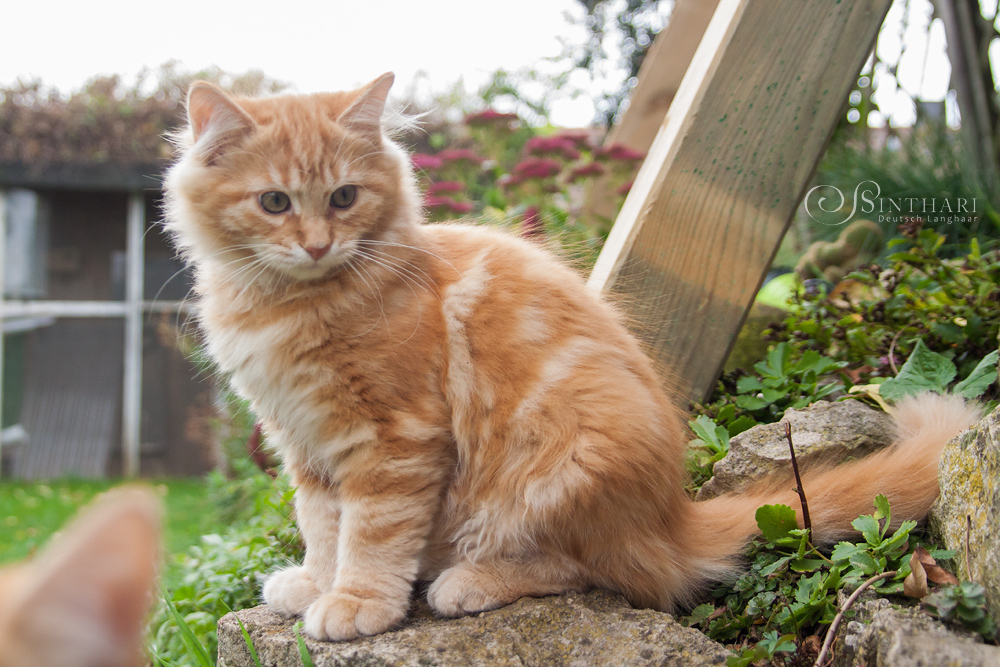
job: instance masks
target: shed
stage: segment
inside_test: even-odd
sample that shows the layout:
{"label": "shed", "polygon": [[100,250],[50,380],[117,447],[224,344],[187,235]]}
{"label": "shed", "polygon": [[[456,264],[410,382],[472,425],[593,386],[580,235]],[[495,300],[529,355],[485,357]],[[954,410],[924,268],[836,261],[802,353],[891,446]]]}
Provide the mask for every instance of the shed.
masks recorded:
{"label": "shed", "polygon": [[151,476],[199,474],[214,465],[218,457],[208,429],[200,428],[214,412],[217,392],[211,380],[196,370],[179,345],[188,322],[184,301],[192,282],[159,225],[161,176],[166,164],[116,165],[27,164],[0,162],[0,257],[4,258],[0,279],[0,324],[3,330],[0,346],[2,425],[0,460],[3,475],[30,480],[64,476],[99,477],[122,474]]}

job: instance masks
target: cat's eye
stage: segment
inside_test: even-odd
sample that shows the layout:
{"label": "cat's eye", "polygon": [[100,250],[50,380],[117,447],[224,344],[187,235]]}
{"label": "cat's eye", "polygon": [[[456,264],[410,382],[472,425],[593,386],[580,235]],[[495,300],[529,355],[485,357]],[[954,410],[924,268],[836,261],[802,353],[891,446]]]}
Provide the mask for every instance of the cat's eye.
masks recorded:
{"label": "cat's eye", "polygon": [[264,211],[273,214],[277,214],[285,212],[290,208],[291,204],[289,196],[285,193],[278,191],[270,191],[264,193],[259,196],[259,202]]}
{"label": "cat's eye", "polygon": [[330,205],[335,208],[342,209],[348,208],[355,202],[357,194],[357,187],[354,185],[344,185],[333,192],[330,198]]}

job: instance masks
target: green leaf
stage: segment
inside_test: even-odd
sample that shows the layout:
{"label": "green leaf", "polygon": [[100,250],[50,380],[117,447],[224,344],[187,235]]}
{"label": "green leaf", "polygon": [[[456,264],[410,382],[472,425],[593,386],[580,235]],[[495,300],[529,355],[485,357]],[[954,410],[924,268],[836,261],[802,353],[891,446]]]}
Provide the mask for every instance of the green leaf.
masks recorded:
{"label": "green leaf", "polygon": [[982,359],[968,377],[955,386],[954,393],[968,399],[977,398],[983,394],[991,384],[998,380],[998,372],[997,365],[1000,360],[1000,352],[994,351]]}
{"label": "green leaf", "polygon": [[728,426],[729,437],[733,437],[757,425],[757,422],[751,417],[747,415],[742,415],[730,423]]}
{"label": "green leaf", "polygon": [[885,381],[880,387],[880,394],[883,398],[895,402],[907,396],[927,391],[944,392],[957,373],[955,365],[947,358],[930,350],[918,339],[916,346],[896,377]]}
{"label": "green leaf", "polygon": [[854,554],[850,557],[850,562],[854,565],[859,568],[867,575],[872,575],[879,569],[879,565],[871,555],[865,551],[861,551]]}
{"label": "green leaf", "polygon": [[692,627],[701,624],[711,616],[715,611],[715,606],[710,603],[704,603],[693,608],[690,615],[682,618],[682,622],[685,627]]}
{"label": "green leaf", "polygon": [[205,648],[200,642],[195,635],[188,624],[178,611],[168,594],[164,598],[169,612],[177,624],[181,639],[190,652],[194,657],[200,667],[214,667],[214,664]]}
{"label": "green leaf", "polygon": [[789,536],[789,531],[798,528],[795,511],[791,507],[784,505],[765,505],[756,510],[755,517],[757,524],[765,538],[771,541]]}
{"label": "green leaf", "polygon": [[742,395],[738,395],[733,399],[737,405],[742,408],[749,411],[755,411],[760,410],[768,406],[769,404],[766,400],[754,396]]}
{"label": "green leaf", "polygon": [[791,561],[789,565],[790,569],[794,571],[803,573],[808,572],[812,572],[822,567],[827,563],[821,559],[799,558]]}
{"label": "green leaf", "polygon": [[891,522],[891,508],[888,499],[883,495],[879,494],[874,500],[874,504],[876,511],[873,517],[877,520],[885,519],[885,521],[883,530],[881,534],[883,537]]}
{"label": "green leaf", "polygon": [[876,546],[881,542],[881,536],[879,522],[872,516],[868,515],[864,515],[853,521],[852,526],[862,534],[869,545]]}
{"label": "green leaf", "polygon": [[765,387],[758,378],[753,376],[742,376],[737,381],[737,391],[740,393],[754,393],[763,389]]}
{"label": "green leaf", "polygon": [[700,415],[694,420],[689,423],[690,427],[693,432],[704,445],[716,453],[728,452],[729,440],[729,435],[728,430],[724,427],[717,425],[712,419],[705,415]]}
{"label": "green leaf", "polygon": [[304,640],[300,634],[299,629],[301,622],[296,622],[293,626],[293,632],[296,638],[299,655],[304,667],[315,667]]}
{"label": "green leaf", "polygon": [[847,542],[840,542],[834,549],[831,555],[831,559],[837,562],[849,560],[851,556],[858,552],[866,550],[866,546]]}

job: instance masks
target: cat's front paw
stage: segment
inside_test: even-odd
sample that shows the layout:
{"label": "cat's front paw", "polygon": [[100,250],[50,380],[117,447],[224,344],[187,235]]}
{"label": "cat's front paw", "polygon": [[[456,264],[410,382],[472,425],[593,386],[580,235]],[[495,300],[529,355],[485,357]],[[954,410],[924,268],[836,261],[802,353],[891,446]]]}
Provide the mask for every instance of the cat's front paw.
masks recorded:
{"label": "cat's front paw", "polygon": [[320,596],[305,613],[304,626],[306,633],[316,639],[326,641],[344,641],[353,639],[363,635],[375,635],[386,631],[398,624],[405,618],[408,600],[402,603],[378,598],[363,598],[343,591],[335,591]]}
{"label": "cat's front paw", "polygon": [[263,587],[263,596],[265,601],[276,612],[287,617],[303,615],[315,601],[320,597],[321,593],[303,566],[297,566],[276,572],[268,578]]}

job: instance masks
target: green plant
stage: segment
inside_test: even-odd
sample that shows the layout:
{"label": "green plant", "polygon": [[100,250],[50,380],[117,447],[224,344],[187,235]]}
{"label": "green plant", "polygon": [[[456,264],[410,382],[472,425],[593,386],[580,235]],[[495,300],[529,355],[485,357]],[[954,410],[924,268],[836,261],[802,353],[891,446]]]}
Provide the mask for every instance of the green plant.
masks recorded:
{"label": "green plant", "polygon": [[998,626],[986,610],[985,589],[979,583],[967,581],[945,586],[924,598],[922,602],[929,612],[943,621],[978,633],[986,640],[996,642],[998,638]]}
{"label": "green plant", "polygon": [[[817,632],[820,626],[830,624],[837,613],[837,592],[848,586],[854,587],[875,574],[888,573],[886,578],[875,583],[873,588],[881,594],[900,593],[909,568],[905,556],[916,539],[912,534],[915,523],[909,520],[890,532],[891,510],[885,496],[875,498],[875,513],[857,518],[853,524],[863,537],[861,542],[840,542],[828,556],[811,544],[808,529],[797,527],[795,510],[785,505],[767,505],[758,509],[756,517],[761,536],[747,550],[748,570],[731,586],[720,585],[711,593],[716,602],[699,605],[681,621],[690,626],[700,626],[711,638],[744,647],[730,660],[730,665],[748,665],[759,660],[771,659],[779,652],[801,651],[806,638]],[[932,551],[940,558],[952,555],[946,552]]]}
{"label": "green plant", "polygon": [[220,534],[205,535],[199,543],[168,565],[168,580],[177,582],[168,593],[168,603],[156,610],[151,625],[151,653],[179,667],[200,665],[199,652],[189,646],[191,636],[212,655],[217,648],[216,627],[219,618],[232,609],[242,609],[256,604],[263,579],[268,572],[289,561],[301,559],[304,549],[291,516],[292,487],[282,476],[273,482],[259,471],[256,476],[267,481],[268,491],[256,497],[242,519]]}
{"label": "green plant", "polygon": [[960,249],[965,254],[951,260],[941,256],[946,237],[930,229],[919,229],[919,225],[909,231],[909,238],[892,240],[889,245],[895,252],[888,257],[889,268],[874,266],[851,273],[833,289],[816,286],[803,290],[790,305],[790,316],[764,333],[773,343],[788,342],[800,353],[810,349],[845,365],[845,374],[853,384],[871,383],[874,378],[895,376],[904,360],[914,352],[919,341],[931,351],[946,357],[956,367],[957,377],[967,378],[984,357],[996,350],[1000,323],[1000,250],[984,251],[975,239]]}

